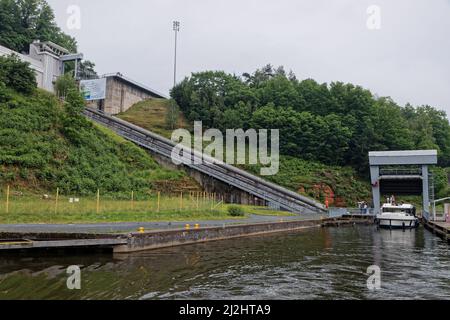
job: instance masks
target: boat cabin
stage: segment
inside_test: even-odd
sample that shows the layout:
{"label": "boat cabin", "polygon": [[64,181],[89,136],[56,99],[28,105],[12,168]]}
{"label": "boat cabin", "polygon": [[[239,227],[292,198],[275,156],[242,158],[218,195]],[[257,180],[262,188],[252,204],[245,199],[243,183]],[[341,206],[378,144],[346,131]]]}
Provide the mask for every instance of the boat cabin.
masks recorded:
{"label": "boat cabin", "polygon": [[404,213],[415,216],[416,214],[416,209],[413,205],[409,204],[404,204],[398,205],[387,203],[382,205],[382,213],[405,212]]}

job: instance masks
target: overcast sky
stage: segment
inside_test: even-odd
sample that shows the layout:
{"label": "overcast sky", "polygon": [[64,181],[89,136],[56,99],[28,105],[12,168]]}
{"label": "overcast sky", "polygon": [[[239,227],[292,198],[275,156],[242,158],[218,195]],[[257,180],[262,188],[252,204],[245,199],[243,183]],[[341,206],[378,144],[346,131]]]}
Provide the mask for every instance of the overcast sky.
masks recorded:
{"label": "overcast sky", "polygon": [[[450,0],[307,0],[125,0],[47,0],[53,8],[60,27],[78,40],[79,48],[86,58],[95,62],[99,74],[119,72],[164,93],[168,93],[173,81],[173,61],[174,39],[171,22],[178,19],[181,23],[178,52],[178,81],[194,72],[206,70],[224,70],[231,73],[251,72],[268,63],[276,66],[284,65],[286,70],[292,69],[299,79],[312,78],[320,82],[343,81],[360,85],[381,96],[389,96],[402,105],[409,102],[415,105],[427,104],[446,110],[450,115]],[[72,29],[67,26],[69,15],[67,11],[70,5],[77,5],[81,11],[81,29]],[[369,29],[366,22],[371,18],[376,19],[376,15],[366,13],[370,5],[377,5],[380,9],[380,29]]]}

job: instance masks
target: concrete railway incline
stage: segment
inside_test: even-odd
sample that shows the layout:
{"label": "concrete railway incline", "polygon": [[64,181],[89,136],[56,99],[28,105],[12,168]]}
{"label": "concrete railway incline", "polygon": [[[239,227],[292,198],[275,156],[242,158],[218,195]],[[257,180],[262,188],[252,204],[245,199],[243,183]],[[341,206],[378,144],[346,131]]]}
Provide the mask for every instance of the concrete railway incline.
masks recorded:
{"label": "concrete railway incline", "polygon": [[[216,160],[197,151],[191,152],[191,161],[187,161],[180,157],[180,161],[186,166],[194,170],[218,180],[250,194],[264,200],[272,206],[278,207],[298,214],[307,213],[326,213],[326,209],[324,205],[314,200],[267,181],[233,166]],[[159,155],[170,159],[172,156],[172,151],[176,144],[172,141],[128,122],[106,114],[98,110],[87,107],[84,111],[84,115],[90,119],[112,130],[122,137],[150,151]],[[201,161],[195,161],[195,158],[204,159]]]}

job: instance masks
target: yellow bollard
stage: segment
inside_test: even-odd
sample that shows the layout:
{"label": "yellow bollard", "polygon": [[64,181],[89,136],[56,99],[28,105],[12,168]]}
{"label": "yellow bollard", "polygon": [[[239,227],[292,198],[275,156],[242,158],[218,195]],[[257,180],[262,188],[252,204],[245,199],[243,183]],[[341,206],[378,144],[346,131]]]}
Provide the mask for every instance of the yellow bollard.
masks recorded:
{"label": "yellow bollard", "polygon": [[200,225],[199,227],[199,224],[195,224],[194,228],[197,229],[199,229]]}
{"label": "yellow bollard", "polygon": [[188,231],[190,228],[190,224],[186,224],[185,227]]}
{"label": "yellow bollard", "polygon": [[157,201],[157,212],[161,211],[160,210],[160,192],[158,192]]}
{"label": "yellow bollard", "polygon": [[100,199],[100,192],[98,188],[97,192],[96,211],[97,215],[99,213]]}
{"label": "yellow bollard", "polygon": [[7,185],[6,203],[6,213],[9,213],[9,201],[10,191],[10,187],[11,186]]}
{"label": "yellow bollard", "polygon": [[138,232],[140,233],[144,233],[145,231],[144,227],[139,227]]}
{"label": "yellow bollard", "polygon": [[55,214],[57,214],[58,207],[59,193],[59,188],[57,188],[55,202]]}

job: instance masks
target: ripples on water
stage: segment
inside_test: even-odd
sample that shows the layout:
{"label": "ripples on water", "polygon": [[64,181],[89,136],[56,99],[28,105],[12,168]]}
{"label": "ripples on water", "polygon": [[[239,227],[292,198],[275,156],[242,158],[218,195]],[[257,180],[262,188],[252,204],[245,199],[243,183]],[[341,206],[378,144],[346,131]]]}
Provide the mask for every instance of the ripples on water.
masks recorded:
{"label": "ripples on water", "polygon": [[[308,299],[450,299],[450,268],[449,245],[422,228],[407,232],[383,230],[377,231],[372,225],[340,228],[308,229],[293,233],[283,233],[264,236],[244,238],[157,250],[128,255],[96,254],[63,256],[51,255],[26,257],[22,256],[10,256],[0,257],[0,298],[87,299]],[[82,289],[71,291],[66,288],[66,267],[73,264],[82,265]],[[382,289],[370,292],[366,285],[367,277],[366,272],[368,265],[380,265],[382,273]]]}

